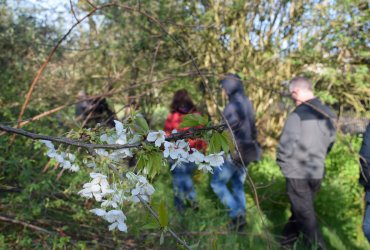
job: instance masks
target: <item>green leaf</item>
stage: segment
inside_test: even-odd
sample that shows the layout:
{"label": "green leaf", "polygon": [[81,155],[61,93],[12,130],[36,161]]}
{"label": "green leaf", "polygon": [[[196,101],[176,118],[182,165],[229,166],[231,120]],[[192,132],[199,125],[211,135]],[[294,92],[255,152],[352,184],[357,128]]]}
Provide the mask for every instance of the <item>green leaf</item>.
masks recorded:
{"label": "green leaf", "polygon": [[208,118],[205,114],[205,116],[201,116],[200,114],[189,114],[182,117],[182,123],[180,124],[180,128],[190,127],[203,126],[207,125],[208,123]]}
{"label": "green leaf", "polygon": [[[235,147],[231,134],[227,131],[223,131],[222,134],[224,139],[226,139],[226,141],[228,148],[227,152],[229,152],[232,154],[234,153]],[[225,153],[226,153],[226,152],[224,149]]]}
{"label": "green leaf", "polygon": [[146,120],[140,115],[136,115],[136,119],[135,119],[137,124],[141,129],[143,133],[148,133],[149,131],[149,126]]}
{"label": "green leaf", "polygon": [[222,135],[221,134],[217,132],[213,132],[213,133],[211,137],[209,145],[209,149],[210,153],[216,153],[221,151],[222,145],[223,140],[224,140]]}
{"label": "green leaf", "polygon": [[157,222],[150,222],[152,223],[145,224],[145,225],[140,228],[143,229],[149,229],[147,230],[152,229],[157,229],[159,226]]}
{"label": "green leaf", "polygon": [[153,153],[149,154],[148,164],[149,176],[151,178],[153,178],[160,172],[162,164],[163,164],[163,156],[161,152],[151,152]]}
{"label": "green leaf", "polygon": [[159,205],[159,209],[158,213],[160,225],[163,228],[167,227],[169,222],[168,211],[166,208],[165,203],[162,199]]}

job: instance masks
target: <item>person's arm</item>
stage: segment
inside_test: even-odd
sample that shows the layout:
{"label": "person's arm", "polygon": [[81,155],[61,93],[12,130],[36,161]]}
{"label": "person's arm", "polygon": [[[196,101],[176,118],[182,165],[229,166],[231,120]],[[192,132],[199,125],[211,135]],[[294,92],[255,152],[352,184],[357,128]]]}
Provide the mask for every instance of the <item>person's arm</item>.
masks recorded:
{"label": "person's arm", "polygon": [[251,136],[253,140],[257,140],[257,133],[256,122],[255,115],[251,101],[248,100],[248,118],[250,123],[251,135]]}
{"label": "person's arm", "polygon": [[172,130],[174,129],[173,124],[173,114],[171,114],[173,113],[169,114],[164,124],[164,131],[165,131],[167,135],[171,134]]}
{"label": "person's arm", "polygon": [[295,113],[291,113],[287,118],[281,137],[279,143],[277,154],[277,162],[285,162],[286,159],[291,158],[294,153],[295,148],[296,148],[300,138],[300,131],[301,127],[300,120],[299,116]]}
{"label": "person's arm", "polygon": [[240,119],[237,113],[235,105],[228,104],[225,108],[224,112],[223,113],[224,117],[226,120],[225,122],[229,123],[228,124],[234,132],[240,127]]}

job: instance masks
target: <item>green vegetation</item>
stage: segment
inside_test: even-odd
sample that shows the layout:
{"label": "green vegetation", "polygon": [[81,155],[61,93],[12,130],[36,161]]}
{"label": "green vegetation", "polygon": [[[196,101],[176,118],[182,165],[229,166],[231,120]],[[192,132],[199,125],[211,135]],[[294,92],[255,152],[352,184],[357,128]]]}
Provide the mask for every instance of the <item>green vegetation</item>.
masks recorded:
{"label": "green vegetation", "polygon": [[[289,215],[289,207],[285,191],[285,182],[274,160],[274,149],[287,113],[292,106],[289,100],[282,95],[285,90],[284,82],[301,73],[313,79],[317,95],[334,108],[340,115],[348,111],[362,117],[370,117],[369,40],[369,3],[361,0],[309,1],[142,1],[117,1],[121,6],[108,7],[89,18],[72,32],[56,51],[36,85],[23,117],[26,120],[53,109],[66,105],[59,110],[22,126],[27,130],[47,135],[67,136],[72,129],[78,131],[81,125],[74,120],[74,104],[78,91],[84,89],[91,95],[105,94],[112,89],[106,100],[121,119],[131,113],[129,106],[143,114],[149,123],[138,121],[142,130],[161,129],[174,91],[183,87],[189,91],[203,116],[198,117],[200,123],[217,122],[221,120],[217,110],[226,103],[218,88],[218,81],[226,71],[240,74],[257,113],[257,126],[265,154],[262,162],[250,166],[249,175],[257,190],[259,210],[250,183],[246,184],[248,207],[248,225],[245,234],[237,235],[227,231],[228,220],[225,209],[219,202],[209,186],[209,175],[196,173],[195,180],[200,207],[198,211],[188,210],[181,215],[174,210],[171,177],[168,168],[155,163],[154,170],[162,172],[153,179],[155,190],[152,205],[160,215],[161,225],[154,221],[146,211],[138,206],[127,205],[125,212],[128,218],[129,234],[108,231],[106,223],[88,211],[95,205],[76,195],[88,178],[88,168],[76,173],[64,172],[45,156],[45,149],[33,141],[19,136],[11,143],[11,135],[0,135],[0,216],[13,221],[0,221],[0,249],[92,249],[127,248],[181,249],[169,235],[164,226],[168,224],[196,249],[276,249],[279,234]],[[27,92],[40,66],[57,42],[70,27],[67,22],[41,19],[38,5],[33,9],[25,5],[13,10],[9,1],[0,0],[0,123],[15,126]],[[336,145],[327,160],[326,176],[316,202],[318,217],[329,249],[367,249],[368,245],[361,230],[363,208],[362,189],[357,183],[359,174],[357,158],[361,138],[339,134]],[[72,1],[75,14],[80,18],[93,9],[86,1]],[[212,151],[228,150],[225,135],[214,133]],[[58,14],[74,18],[67,4],[64,13]],[[92,1],[96,6],[110,1],[106,0]],[[121,8],[128,5],[138,11]],[[203,76],[197,74],[194,62]]]}

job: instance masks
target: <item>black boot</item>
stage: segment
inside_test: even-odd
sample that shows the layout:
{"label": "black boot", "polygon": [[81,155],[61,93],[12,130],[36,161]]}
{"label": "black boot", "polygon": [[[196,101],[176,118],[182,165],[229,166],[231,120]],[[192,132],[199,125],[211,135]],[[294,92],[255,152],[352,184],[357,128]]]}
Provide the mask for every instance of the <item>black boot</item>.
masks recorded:
{"label": "black boot", "polygon": [[231,221],[229,225],[229,230],[231,231],[242,232],[244,229],[246,225],[246,220],[245,216],[241,215],[240,215],[236,217],[231,219]]}

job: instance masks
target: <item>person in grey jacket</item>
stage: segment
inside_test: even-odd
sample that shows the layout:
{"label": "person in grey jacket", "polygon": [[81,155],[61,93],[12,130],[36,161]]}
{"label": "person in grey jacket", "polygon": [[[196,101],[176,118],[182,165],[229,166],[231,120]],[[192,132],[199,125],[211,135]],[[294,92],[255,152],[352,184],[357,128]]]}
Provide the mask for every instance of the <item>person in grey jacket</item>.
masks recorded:
{"label": "person in grey jacket", "polygon": [[[244,162],[245,168],[232,160],[230,156],[225,159],[225,163],[220,168],[216,168],[211,181],[211,187],[221,201],[229,210],[229,217],[231,218],[230,229],[233,230],[241,231],[245,225],[246,201],[244,189],[244,184],[247,172],[245,166],[246,168],[250,162]],[[254,113],[251,101],[245,96],[244,91],[243,84],[239,76],[235,74],[228,74],[221,82],[222,87],[228,96],[229,101],[224,110],[223,113],[224,118],[231,128],[233,134],[237,144],[251,141],[256,139],[257,133]],[[231,185],[231,191],[227,185],[230,181]]]}
{"label": "person in grey jacket", "polygon": [[325,244],[319,228],[314,208],[314,199],[315,195],[319,190],[324,174],[324,162],[327,155],[334,143],[336,134],[335,121],[336,117],[334,113],[317,98],[314,95],[311,82],[307,78],[301,77],[295,77],[290,81],[289,90],[291,95],[297,106],[293,112],[288,115],[280,140],[277,153],[277,163],[280,167],[286,179],[286,185],[288,197],[290,202],[292,215],[283,230],[283,238],[281,242],[282,246],[286,247],[294,245],[300,233],[303,233],[304,242],[307,247],[311,248],[315,246],[319,249],[325,249]]}
{"label": "person in grey jacket", "polygon": [[364,186],[365,192],[365,214],[363,220],[363,230],[366,237],[369,242],[370,242],[370,122],[367,126],[366,131],[364,135],[362,145],[360,151],[360,162],[361,166],[360,173],[360,178],[359,180],[360,184]]}

